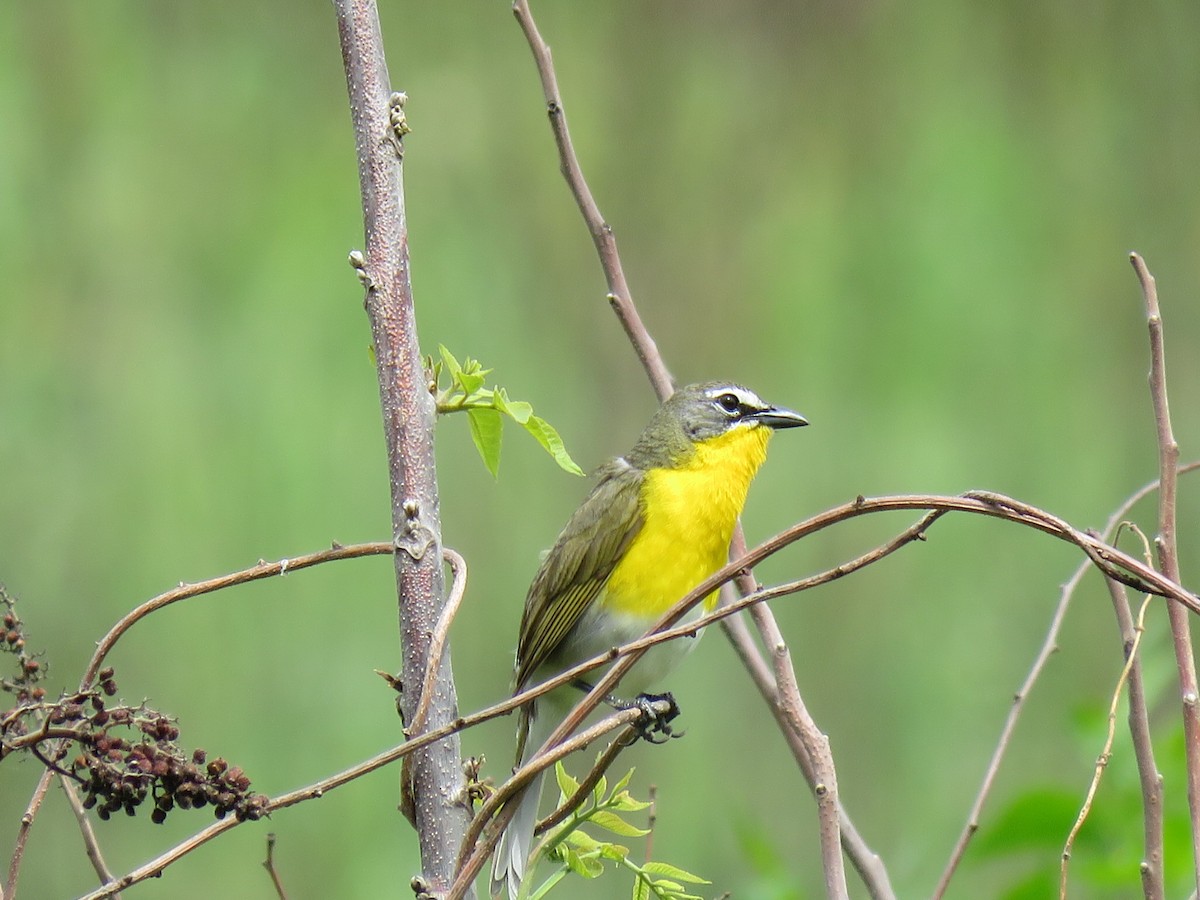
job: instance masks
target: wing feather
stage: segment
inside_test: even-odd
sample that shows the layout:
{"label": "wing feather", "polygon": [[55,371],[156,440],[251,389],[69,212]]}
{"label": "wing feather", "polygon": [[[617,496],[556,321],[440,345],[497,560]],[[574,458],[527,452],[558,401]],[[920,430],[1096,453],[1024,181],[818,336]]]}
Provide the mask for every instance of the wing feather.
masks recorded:
{"label": "wing feather", "polygon": [[640,489],[644,474],[621,458],[602,466],[596,485],[568,522],[544,560],[529,589],[521,622],[515,678],[516,691],[522,690],[534,672],[551,657],[590,605],[595,601],[629,544],[641,529],[643,521],[640,505]]}

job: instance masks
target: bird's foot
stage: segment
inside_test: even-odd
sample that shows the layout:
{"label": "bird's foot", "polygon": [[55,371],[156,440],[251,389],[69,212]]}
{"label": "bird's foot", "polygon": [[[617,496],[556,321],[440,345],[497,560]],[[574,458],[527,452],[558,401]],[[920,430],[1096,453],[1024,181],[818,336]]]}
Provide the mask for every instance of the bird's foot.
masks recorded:
{"label": "bird's foot", "polygon": [[[605,697],[605,702],[617,710],[638,709],[642,715],[634,722],[638,737],[652,744],[661,744],[672,738],[682,737],[686,732],[673,730],[670,724],[680,713],[679,706],[670,692],[659,694],[641,693],[631,700],[610,696]],[[582,679],[576,679],[570,683],[581,691],[590,692],[594,686]]]}
{"label": "bird's foot", "polygon": [[659,694],[641,693],[631,701],[623,701],[623,708],[637,708],[642,714],[635,724],[640,738],[652,744],[661,744],[672,738],[683,737],[684,731],[673,731],[670,723],[680,714],[679,706],[670,692]]}

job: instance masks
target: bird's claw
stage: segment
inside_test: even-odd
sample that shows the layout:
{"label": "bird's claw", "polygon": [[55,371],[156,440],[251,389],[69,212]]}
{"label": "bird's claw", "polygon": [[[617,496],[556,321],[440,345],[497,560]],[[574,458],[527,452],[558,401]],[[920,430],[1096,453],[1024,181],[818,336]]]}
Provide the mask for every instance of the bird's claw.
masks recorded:
{"label": "bird's claw", "polygon": [[[651,744],[662,744],[673,738],[683,737],[684,731],[675,732],[670,724],[681,712],[671,692],[660,694],[640,694],[629,703],[629,708],[637,708],[642,714],[635,724],[639,737]],[[665,710],[658,706],[663,703],[668,706]]]}

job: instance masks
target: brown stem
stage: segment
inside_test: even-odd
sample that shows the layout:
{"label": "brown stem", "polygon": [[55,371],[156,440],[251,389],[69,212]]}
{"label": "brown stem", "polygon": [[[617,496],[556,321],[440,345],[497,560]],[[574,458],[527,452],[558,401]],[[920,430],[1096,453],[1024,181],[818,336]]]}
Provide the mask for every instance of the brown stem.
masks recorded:
{"label": "brown stem", "polygon": [[424,728],[429,706],[432,700],[438,671],[437,661],[441,659],[444,646],[448,636],[449,629],[457,612],[466,589],[467,568],[465,560],[460,554],[448,547],[443,547],[443,557],[450,566],[453,578],[450,591],[430,644],[430,652],[426,671],[421,683],[420,699],[412,722],[406,727],[405,732],[410,736],[420,733]]}
{"label": "brown stem", "polygon": [[[1140,283],[1147,315],[1151,356],[1149,383],[1155,420],[1159,458],[1159,481],[1158,534],[1155,541],[1161,572],[1172,581],[1180,583],[1176,529],[1177,467],[1180,449],[1173,434],[1168,399],[1163,326],[1155,280],[1139,254],[1131,253],[1130,258]],[[1200,695],[1187,611],[1179,603],[1169,602],[1167,606],[1182,706],[1187,774],[1187,795],[1191,821],[1193,862],[1197,891],[1200,892]]]}
{"label": "brown stem", "polygon": [[[153,612],[171,604],[233,586],[264,578],[279,576],[287,572],[337,560],[393,553],[392,543],[369,543],[347,546],[334,545],[331,549],[273,563],[261,561],[253,567],[193,584],[182,584],[143,603],[120,619],[101,640],[80,681],[80,691],[90,687],[105,660],[119,639],[137,623]],[[48,791],[53,773],[48,769],[42,773],[21,821],[10,862],[7,880],[0,898],[14,896],[24,852],[30,831]]]}
{"label": "brown stem", "polygon": [[818,805],[819,835],[827,897],[848,900],[849,896],[841,852],[841,838],[839,817],[840,803],[832,754],[827,736],[820,732],[801,700],[789,651],[785,643],[781,642],[774,647],[776,681],[779,686],[783,713],[793,731],[802,736],[814,771],[812,789]]}
{"label": "brown stem", "polygon": [[[989,495],[991,502],[968,497],[916,495],[870,499],[860,498],[797,524],[768,540],[726,566],[691,593],[655,626],[653,633],[590,659],[528,690],[471,715],[457,719],[310,786],[272,799],[265,810],[270,812],[310,800],[427,747],[465,729],[513,711],[531,701],[616,660],[636,659],[655,644],[684,637],[751,606],[833,581],[880,560],[922,536],[934,516],[927,517],[869,553],[810,577],[763,590],[717,609],[693,623],[670,627],[666,623],[680,618],[686,610],[733,577],[795,541],[837,523],[871,513],[900,510],[957,511],[989,516],[1040,530],[1086,548],[1093,563],[1116,573],[1126,569],[1151,589],[1184,602],[1197,603],[1196,598],[1145,565],[1096,538],[1071,529],[1049,514],[1001,495]],[[85,900],[98,900],[133,884],[158,875],[175,860],[238,824],[235,818],[215,823],[138,869],[86,896]],[[577,706],[570,719],[586,715],[624,674],[614,668]],[[460,880],[471,881],[491,851],[472,855],[459,874]],[[498,839],[504,809],[487,828]],[[561,742],[561,736],[553,736],[544,747]]]}
{"label": "brown stem", "polygon": [[[983,807],[990,793],[1025,703],[1050,658],[1057,648],[1057,638],[1071,600],[1081,580],[1094,564],[1090,558],[1081,562],[1063,587],[1046,636],[1028,674],[1014,696],[1014,700],[964,826],[932,896],[936,900],[944,896],[950,881],[965,854],[968,844],[979,828]],[[1159,482],[1155,480],[1141,487],[1126,499],[1110,516],[1098,539],[1108,541],[1136,503],[1158,490]],[[1200,470],[1200,461],[1194,461],[1180,468],[1180,473]],[[1109,578],[1114,585],[1120,583]]]}
{"label": "brown stem", "polygon": [[1148,900],[1161,900],[1165,897],[1164,858],[1163,782],[1155,760],[1143,683],[1141,661],[1134,651],[1139,632],[1131,611],[1125,586],[1106,578],[1105,583],[1109,591],[1122,640],[1123,651],[1127,658],[1132,657],[1127,684],[1129,704],[1128,723],[1142,791],[1144,847],[1143,858],[1140,868],[1144,897]]}
{"label": "brown stem", "polygon": [[[106,883],[114,878],[108,866],[86,810],[76,791],[74,782],[60,774],[58,780],[83,837],[87,856],[101,882]],[[113,895],[120,900],[120,893]]]}
{"label": "brown stem", "polygon": [[[740,616],[722,620],[721,625],[767,704],[810,790],[818,797],[817,785],[824,780],[817,772],[809,749],[813,742],[824,738],[816,724],[805,712],[803,718],[788,712],[794,709],[805,709],[794,672],[781,683],[767,666],[749,634]],[[835,795],[840,843],[873,900],[896,900],[883,859],[868,846],[841,803],[840,795]],[[750,616],[766,646],[788,648],[768,602],[750,607]],[[929,514],[893,541],[898,546],[920,537],[928,526],[942,514],[934,512]],[[760,588],[753,574],[748,570],[736,579],[737,588],[742,597],[757,593]],[[731,556],[740,557],[747,553],[740,527],[732,540]],[[797,720],[806,722],[811,731],[806,736],[794,727]],[[721,595],[723,604],[735,602],[727,585]],[[827,824],[820,828],[823,835],[828,828]],[[834,763],[830,757],[828,765],[831,771]]]}
{"label": "brown stem", "polygon": [[[445,603],[440,516],[434,454],[435,402],[419,351],[409,267],[408,238],[403,192],[404,94],[392,93],[375,0],[334,0],[356,144],[364,220],[366,255],[355,260],[366,293],[365,304],[370,323],[379,385],[389,475],[402,664],[401,682],[420,686],[430,663],[431,641]],[[458,847],[469,821],[469,812],[459,800],[464,784],[459,738],[453,735],[411,757],[406,795],[412,797],[424,882],[439,890],[450,882]],[[438,673],[426,716],[434,729],[457,718],[457,702],[448,643],[434,664]],[[418,696],[413,691],[399,696],[405,721],[414,722]]]}
{"label": "brown stem", "polygon": [[275,865],[274,854],[276,843],[276,836],[273,832],[267,834],[267,849],[266,856],[262,864],[268,873],[277,896],[278,900],[287,900],[287,894],[278,871]]}
{"label": "brown stem", "polygon": [[602,215],[585,179],[572,143],[549,47],[540,34],[534,21],[527,0],[514,0],[513,12],[528,42],[534,57],[541,82],[551,127],[558,150],[561,170],[578,205],[594,242],[607,283],[609,300],[660,400],[664,399],[673,392],[672,379],[653,340],[644,326],[632,298],[624,273],[613,231]]}
{"label": "brown stem", "polygon": [[[560,161],[560,167],[593,239],[609,289],[608,299],[647,374],[660,402],[673,391],[672,379],[655,343],[642,322],[627,284],[613,231],[602,215],[586,181],[572,143],[550,49],[538,30],[526,0],[515,0],[513,10],[534,56]],[[799,759],[804,754],[799,736],[789,729],[788,719],[780,714],[781,702],[768,666],[744,627],[728,619],[722,627],[777,720],[784,736]],[[847,850],[875,900],[889,900],[894,896],[881,859],[866,846],[844,809],[839,809]],[[774,645],[765,622],[774,620],[766,607],[755,620],[765,641]],[[746,548],[742,529],[739,522],[734,533],[734,556]]]}
{"label": "brown stem", "polygon": [[580,782],[575,792],[548,816],[537,823],[534,834],[541,834],[561,823],[587,799],[603,775],[615,762],[620,753],[636,742],[637,732],[634,728],[628,728],[614,739]]}

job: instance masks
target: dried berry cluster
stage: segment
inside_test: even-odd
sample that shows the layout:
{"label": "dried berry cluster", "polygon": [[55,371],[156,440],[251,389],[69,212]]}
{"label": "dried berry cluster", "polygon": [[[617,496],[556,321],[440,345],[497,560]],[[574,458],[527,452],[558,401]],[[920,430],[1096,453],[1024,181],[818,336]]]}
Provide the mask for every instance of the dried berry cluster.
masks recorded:
{"label": "dried berry cluster", "polygon": [[44,674],[44,666],[26,652],[24,635],[9,598],[0,586],[1,621],[4,627],[2,646],[17,655],[19,672],[15,678],[0,680],[0,688],[16,696],[16,706],[0,714],[0,759],[19,749],[28,751],[48,766],[77,780],[83,788],[83,804],[105,820],[121,809],[131,816],[148,799],[152,804],[151,820],[161,824],[172,809],[212,807],[218,819],[232,813],[240,820],[257,820],[267,813],[268,797],[249,791],[250,780],[241,769],[218,757],[209,762],[202,748],[189,753],[176,746],[180,731],[170,718],[146,706],[109,706],[106,699],[119,691],[111,667],[100,671],[91,689],[64,696],[55,702],[46,702],[43,688],[35,684]]}
{"label": "dried berry cluster", "polygon": [[[212,806],[218,819],[232,813],[240,820],[257,820],[267,812],[267,797],[250,792],[250,780],[240,767],[232,767],[221,757],[208,762],[205,750],[197,749],[188,755],[175,745],[180,730],[170,719],[147,708],[117,707],[109,710],[92,698],[90,739],[79,741],[81,751],[71,764],[71,771],[84,786],[84,808],[95,808],[101,820],[122,809],[130,816],[148,799],[153,802],[152,821],[162,823],[173,808],[191,809]],[[140,738],[132,739],[113,732],[114,725],[141,732]],[[102,685],[113,681],[111,668],[99,673]]]}
{"label": "dried berry cluster", "polygon": [[[17,675],[12,678],[0,678],[0,690],[14,694],[18,706],[40,702],[44,697],[46,691],[36,683],[45,676],[45,665],[27,649],[23,625],[16,612],[14,601],[5,588],[0,584],[0,608],[3,612],[0,616],[0,650],[15,654],[17,665]],[[2,714],[6,722],[8,718],[9,710]]]}

